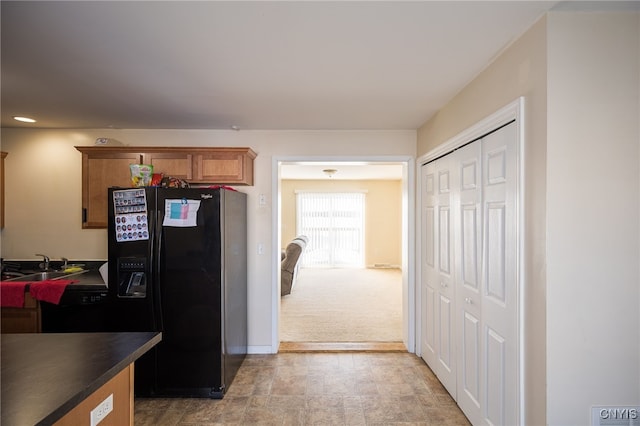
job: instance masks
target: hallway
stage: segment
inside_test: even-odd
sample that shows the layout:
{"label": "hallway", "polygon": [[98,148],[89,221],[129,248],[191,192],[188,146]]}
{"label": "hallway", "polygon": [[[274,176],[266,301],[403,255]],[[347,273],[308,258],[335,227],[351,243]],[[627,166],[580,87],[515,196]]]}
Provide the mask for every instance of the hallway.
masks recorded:
{"label": "hallway", "polygon": [[135,425],[163,425],[172,426],[233,424],[286,425],[382,425],[469,425],[468,421],[425,363],[415,355],[407,353],[378,353],[344,352],[340,353],[287,353],[272,355],[248,355],[223,400],[199,399],[135,399]]}

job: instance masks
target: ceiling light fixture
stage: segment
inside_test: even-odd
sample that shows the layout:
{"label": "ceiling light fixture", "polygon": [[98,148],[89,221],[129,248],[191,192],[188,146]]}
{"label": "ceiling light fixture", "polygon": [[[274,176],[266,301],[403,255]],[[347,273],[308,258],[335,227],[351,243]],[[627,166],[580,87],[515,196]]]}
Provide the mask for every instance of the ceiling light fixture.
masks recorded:
{"label": "ceiling light fixture", "polygon": [[337,170],[335,169],[324,169],[322,170],[330,179],[336,172],[337,174]]}
{"label": "ceiling light fixture", "polygon": [[241,128],[237,125],[231,125],[230,128],[235,131],[239,131],[240,129]]}
{"label": "ceiling light fixture", "polygon": [[34,119],[29,117],[19,116],[13,116],[13,119],[17,121],[28,123],[34,123],[37,121]]}

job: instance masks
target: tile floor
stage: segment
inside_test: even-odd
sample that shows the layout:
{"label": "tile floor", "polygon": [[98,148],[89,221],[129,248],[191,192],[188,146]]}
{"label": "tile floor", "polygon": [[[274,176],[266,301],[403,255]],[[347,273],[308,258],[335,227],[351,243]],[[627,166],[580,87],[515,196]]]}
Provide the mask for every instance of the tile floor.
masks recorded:
{"label": "tile floor", "polygon": [[282,353],[274,355],[248,355],[223,400],[199,399],[135,399],[135,425],[250,425],[470,425],[468,421],[425,363],[413,354],[406,353]]}

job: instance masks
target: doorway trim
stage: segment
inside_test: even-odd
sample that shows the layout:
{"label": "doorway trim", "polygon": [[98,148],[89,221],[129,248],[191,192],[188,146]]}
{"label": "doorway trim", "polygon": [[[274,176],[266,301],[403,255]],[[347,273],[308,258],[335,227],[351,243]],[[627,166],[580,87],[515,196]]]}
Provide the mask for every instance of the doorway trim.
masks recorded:
{"label": "doorway trim", "polygon": [[272,227],[271,248],[273,269],[272,274],[272,353],[277,353],[280,343],[279,329],[280,317],[280,268],[275,265],[280,265],[281,229],[281,165],[310,162],[352,163],[356,162],[366,164],[397,164],[402,165],[402,258],[402,305],[403,342],[409,353],[415,353],[416,343],[416,327],[415,246],[415,157],[409,156],[359,156],[355,157],[313,156],[272,156],[272,206],[276,207],[272,215]]}

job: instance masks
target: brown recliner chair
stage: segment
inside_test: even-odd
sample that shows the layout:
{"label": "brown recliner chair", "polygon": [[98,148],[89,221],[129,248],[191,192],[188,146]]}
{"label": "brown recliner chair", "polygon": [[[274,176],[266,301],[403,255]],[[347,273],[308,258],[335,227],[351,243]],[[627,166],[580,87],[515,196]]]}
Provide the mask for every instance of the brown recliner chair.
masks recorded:
{"label": "brown recliner chair", "polygon": [[281,297],[290,294],[294,284],[298,270],[300,258],[308,240],[306,236],[299,236],[289,243],[283,252],[281,258]]}

